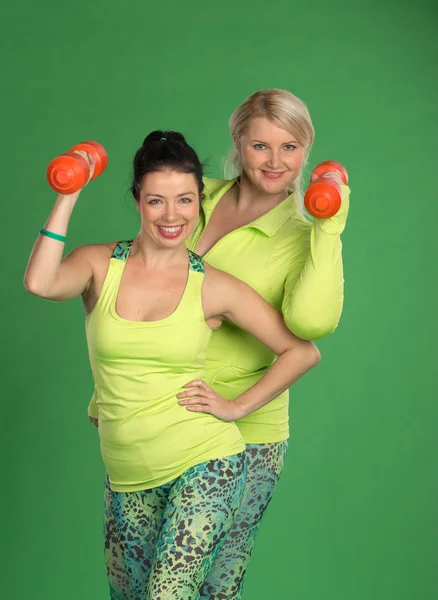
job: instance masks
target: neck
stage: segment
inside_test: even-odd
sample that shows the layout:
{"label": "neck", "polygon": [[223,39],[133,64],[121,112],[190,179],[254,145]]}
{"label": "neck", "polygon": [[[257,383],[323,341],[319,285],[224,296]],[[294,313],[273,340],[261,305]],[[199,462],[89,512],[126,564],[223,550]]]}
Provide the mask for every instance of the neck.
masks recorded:
{"label": "neck", "polygon": [[267,212],[287,198],[290,193],[287,188],[275,194],[270,194],[258,188],[252,183],[243,171],[237,190],[236,204],[239,211],[246,211],[251,208],[259,208],[266,207],[266,212]]}
{"label": "neck", "polygon": [[183,242],[172,248],[167,248],[161,247],[147,235],[140,231],[138,235],[134,240],[131,252],[131,256],[137,256],[140,261],[148,268],[166,268],[178,264],[187,262],[188,252]]}

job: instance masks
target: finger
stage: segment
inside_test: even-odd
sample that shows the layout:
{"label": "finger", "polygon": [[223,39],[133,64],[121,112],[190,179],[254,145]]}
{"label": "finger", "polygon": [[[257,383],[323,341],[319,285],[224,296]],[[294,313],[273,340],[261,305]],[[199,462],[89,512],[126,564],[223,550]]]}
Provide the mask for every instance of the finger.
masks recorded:
{"label": "finger", "polygon": [[191,412],[199,412],[210,413],[211,415],[211,409],[210,407],[206,405],[201,405],[203,406],[187,406],[186,409]]}
{"label": "finger", "polygon": [[89,181],[91,180],[94,174],[95,169],[96,165],[96,162],[92,154],[88,153],[87,154],[89,166],[90,175],[89,176]]}
{"label": "finger", "polygon": [[182,387],[186,388],[193,387],[198,387],[204,389],[210,389],[208,385],[202,380],[194,380],[189,382]]}
{"label": "finger", "polygon": [[90,163],[90,155],[86,152],[82,150],[73,150],[73,153],[76,153],[82,157],[88,162],[86,163]]}
{"label": "finger", "polygon": [[91,169],[91,167],[94,169],[96,162],[92,154],[88,152],[81,150],[73,150],[73,153],[75,153],[79,155],[86,160],[86,161],[89,165]]}
{"label": "finger", "polygon": [[181,392],[176,396],[179,398],[191,397],[197,395],[205,397],[211,397],[212,395],[210,392],[199,388],[194,388],[187,391]]}
{"label": "finger", "polygon": [[180,401],[179,402],[180,406],[191,405],[195,405],[200,404],[204,405],[209,404],[209,400],[206,398],[195,396],[195,397]]}
{"label": "finger", "polygon": [[343,185],[344,183],[340,175],[336,173],[331,172],[329,173],[325,173],[320,176],[320,178],[332,179],[340,185]]}

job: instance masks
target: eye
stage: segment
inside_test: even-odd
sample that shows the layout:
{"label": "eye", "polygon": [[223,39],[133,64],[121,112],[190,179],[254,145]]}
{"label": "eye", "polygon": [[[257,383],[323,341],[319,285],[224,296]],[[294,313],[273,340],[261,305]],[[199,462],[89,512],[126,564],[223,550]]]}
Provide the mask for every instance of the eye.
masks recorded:
{"label": "eye", "polygon": [[297,146],[296,146],[292,144],[287,144],[286,143],[285,148],[287,151],[291,151],[295,150]]}
{"label": "eye", "polygon": [[185,197],[180,199],[180,202],[187,204],[192,202],[193,200],[191,198]]}
{"label": "eye", "polygon": [[155,205],[161,202],[161,200],[159,199],[151,199],[148,203],[148,204],[153,205]]}
{"label": "eye", "polygon": [[252,146],[257,150],[261,150],[266,148],[265,144],[259,143]]}

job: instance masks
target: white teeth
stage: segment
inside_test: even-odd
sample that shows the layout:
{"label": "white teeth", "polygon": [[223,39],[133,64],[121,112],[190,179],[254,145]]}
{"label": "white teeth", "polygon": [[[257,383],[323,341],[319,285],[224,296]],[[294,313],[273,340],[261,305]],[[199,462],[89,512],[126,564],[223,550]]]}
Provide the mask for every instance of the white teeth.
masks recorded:
{"label": "white teeth", "polygon": [[182,229],[182,226],[174,227],[167,227],[159,226],[164,232],[172,234],[172,233],[176,233],[178,231]]}

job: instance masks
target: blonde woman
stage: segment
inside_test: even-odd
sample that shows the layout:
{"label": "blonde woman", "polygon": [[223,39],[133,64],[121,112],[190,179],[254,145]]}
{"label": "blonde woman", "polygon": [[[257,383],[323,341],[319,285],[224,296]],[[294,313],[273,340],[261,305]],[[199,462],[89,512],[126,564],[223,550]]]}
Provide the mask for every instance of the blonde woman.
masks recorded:
{"label": "blonde woman", "polygon": [[[314,139],[314,131],[309,113],[304,103],[288,91],[272,89],[256,92],[242,103],[231,116],[230,127],[235,147],[230,161],[236,176],[226,180],[204,179],[205,188],[199,223],[186,245],[215,267],[245,281],[273,306],[281,311],[288,329],[300,338],[314,340],[329,334],[336,328],[341,314],[343,301],[343,272],[340,236],[344,228],[348,211],[349,188],[335,175],[331,175],[342,187],[343,198],[340,212],[329,219],[309,222],[302,213],[301,176]],[[261,519],[271,499],[285,460],[289,435],[288,416],[288,392],[284,392],[264,407],[236,421],[246,444],[248,474],[243,501],[235,523],[201,589],[200,598],[212,600],[237,600],[241,598],[243,581]],[[185,393],[182,399],[200,411],[208,411],[213,387],[222,397],[233,400],[260,380],[275,359],[275,355],[253,337],[231,323],[226,322],[212,337],[208,348],[206,382]],[[98,413],[92,400],[89,411],[90,418],[97,424]]]}

